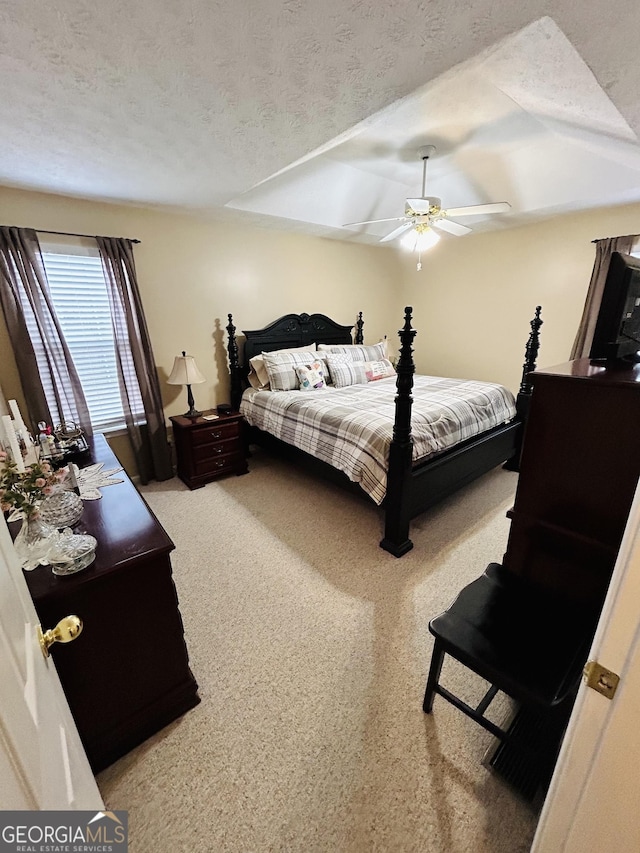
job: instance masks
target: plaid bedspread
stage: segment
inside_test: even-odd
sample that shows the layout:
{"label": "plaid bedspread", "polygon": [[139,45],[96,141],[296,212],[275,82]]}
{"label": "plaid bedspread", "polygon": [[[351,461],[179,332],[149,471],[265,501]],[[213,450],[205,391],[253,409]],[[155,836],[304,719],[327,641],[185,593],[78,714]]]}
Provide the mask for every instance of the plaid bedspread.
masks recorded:
{"label": "plaid bedspread", "polygon": [[[250,425],[258,427],[343,471],[353,482],[358,482],[378,505],[386,494],[386,471],[395,414],[396,376],[360,385],[311,391],[261,391],[251,388],[244,391],[240,411]],[[515,414],[515,399],[506,387],[490,383],[416,375],[414,379],[412,418],[413,462],[438,454],[456,444],[512,419]]]}

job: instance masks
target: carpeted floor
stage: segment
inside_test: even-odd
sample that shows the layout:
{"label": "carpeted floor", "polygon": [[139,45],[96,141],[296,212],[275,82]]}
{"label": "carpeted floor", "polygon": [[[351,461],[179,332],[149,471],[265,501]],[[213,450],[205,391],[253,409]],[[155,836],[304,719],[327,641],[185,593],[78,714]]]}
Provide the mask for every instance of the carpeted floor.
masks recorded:
{"label": "carpeted floor", "polygon": [[[456,592],[505,551],[516,474],[497,469],[415,521],[411,529],[415,549],[399,561],[378,547],[383,515],[371,505],[258,452],[251,457],[249,475],[224,479],[191,493],[178,479],[143,487],[143,494],[176,545],[172,560],[192,669],[200,686],[201,704],[98,776],[98,783],[109,808],[129,810],[131,853],[265,853],[272,850],[293,853],[410,853],[518,853],[530,850],[538,813],[481,763],[494,739],[438,696],[431,716],[424,715],[421,707],[431,648],[428,620],[448,605]],[[471,698],[481,695],[481,686],[453,662],[444,676]]]}

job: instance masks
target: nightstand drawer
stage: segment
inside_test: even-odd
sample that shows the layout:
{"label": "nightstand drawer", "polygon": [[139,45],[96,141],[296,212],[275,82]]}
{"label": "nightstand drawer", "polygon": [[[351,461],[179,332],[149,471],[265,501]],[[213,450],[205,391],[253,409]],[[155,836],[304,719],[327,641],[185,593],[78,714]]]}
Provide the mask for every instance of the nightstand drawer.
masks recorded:
{"label": "nightstand drawer", "polygon": [[196,467],[202,462],[207,460],[234,453],[239,453],[241,449],[238,436],[233,436],[229,438],[209,444],[194,445],[193,450],[192,457]]}
{"label": "nightstand drawer", "polygon": [[237,420],[226,423],[213,423],[204,427],[200,427],[196,428],[191,431],[190,438],[194,446],[206,444],[210,444],[217,441],[224,440],[239,436],[240,432],[240,422]]}
{"label": "nightstand drawer", "polygon": [[204,475],[221,474],[227,472],[236,471],[242,458],[242,453],[236,452],[214,457],[209,457],[195,462],[194,467],[194,477],[199,477]]}

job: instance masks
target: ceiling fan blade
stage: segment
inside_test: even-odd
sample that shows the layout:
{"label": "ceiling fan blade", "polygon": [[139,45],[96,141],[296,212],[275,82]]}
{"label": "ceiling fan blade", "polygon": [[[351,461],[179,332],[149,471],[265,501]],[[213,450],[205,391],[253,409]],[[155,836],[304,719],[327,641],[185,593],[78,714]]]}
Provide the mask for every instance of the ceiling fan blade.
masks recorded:
{"label": "ceiling fan blade", "polygon": [[412,228],[414,225],[413,221],[411,221],[403,224],[381,239],[380,242],[386,242],[394,239],[399,236],[406,231]]}
{"label": "ceiling fan blade", "polygon": [[379,223],[384,222],[399,221],[407,218],[404,216],[382,219],[359,222],[347,223],[341,227],[347,227],[363,225]]}
{"label": "ceiling fan blade", "polygon": [[470,215],[490,214],[503,213],[511,209],[511,205],[507,202],[492,203],[475,205],[455,208],[447,208],[446,215],[456,217]]}
{"label": "ceiling fan blade", "polygon": [[472,229],[464,225],[444,219],[439,219],[432,222],[431,227],[437,230],[441,230],[457,236],[463,236],[472,231]]}

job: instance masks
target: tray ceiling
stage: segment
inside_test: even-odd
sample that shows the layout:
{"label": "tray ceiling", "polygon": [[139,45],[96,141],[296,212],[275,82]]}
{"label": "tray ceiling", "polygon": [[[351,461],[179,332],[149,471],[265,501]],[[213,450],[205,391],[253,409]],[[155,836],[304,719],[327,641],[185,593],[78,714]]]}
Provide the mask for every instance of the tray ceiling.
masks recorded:
{"label": "tray ceiling", "polygon": [[[640,196],[640,147],[635,134],[599,85],[595,77],[557,26],[548,18],[535,23],[385,109],[228,203],[233,208],[335,228],[345,223],[404,215],[404,199],[421,195],[422,163],[418,149],[429,142],[437,147],[427,166],[427,194],[442,198],[444,208],[508,200],[513,208],[507,215],[464,218],[464,223],[476,231],[508,227],[562,212],[623,203]],[[396,227],[398,222],[346,229],[352,234],[376,241]]]}

